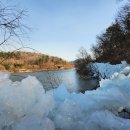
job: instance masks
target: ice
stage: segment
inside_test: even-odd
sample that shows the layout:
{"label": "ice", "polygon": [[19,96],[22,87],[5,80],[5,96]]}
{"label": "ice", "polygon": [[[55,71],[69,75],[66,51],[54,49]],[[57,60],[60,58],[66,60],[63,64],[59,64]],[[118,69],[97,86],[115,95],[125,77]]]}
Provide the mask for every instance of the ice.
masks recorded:
{"label": "ice", "polygon": [[10,75],[9,72],[0,72],[0,81],[6,79],[8,79]]}
{"label": "ice", "polygon": [[[46,115],[53,106],[54,104],[53,97],[53,93],[51,92],[47,92],[49,93],[45,94],[45,91],[42,86],[40,82],[34,77],[32,77],[30,76],[25,79],[24,79],[20,82],[12,82],[8,79],[7,78],[1,81],[3,83],[0,83],[0,107],[1,105],[0,112],[0,122],[1,126],[0,127],[1,129],[11,124],[13,126],[16,124],[25,117],[28,117],[24,119],[27,120],[29,117],[33,115],[37,115],[39,119]],[[20,128],[24,130],[24,126]],[[29,124],[24,124],[28,127]],[[32,122],[33,120],[34,119],[30,120]],[[21,122],[24,123],[24,121]],[[42,123],[42,118],[41,121]],[[7,123],[2,123],[5,122]],[[19,126],[18,127],[19,129]]]}
{"label": "ice", "polygon": [[47,118],[42,119],[42,120],[38,117],[34,116],[30,116],[26,118],[22,118],[24,119],[19,123],[15,125],[14,130],[54,130],[55,129],[54,126],[53,122],[49,119]]}
{"label": "ice", "polygon": [[43,129],[42,124],[42,122],[40,118],[35,116],[31,116],[23,118],[20,122],[15,125],[14,129],[16,130],[46,130],[44,129]]}
{"label": "ice", "polygon": [[[120,117],[119,113],[124,109],[127,109],[128,112],[130,112],[130,101],[129,103],[130,95],[130,67],[128,66],[126,67],[121,67],[119,71],[110,70],[110,72],[113,72],[109,79],[101,79],[100,83],[100,87],[96,90],[90,91],[86,91],[85,94],[79,93],[69,93],[64,85],[52,90],[46,92],[41,84],[35,77],[29,76],[20,82],[12,82],[9,78],[9,73],[5,72],[0,73],[0,130],[130,130],[130,120]],[[128,118],[130,113],[127,113]]]}
{"label": "ice", "polygon": [[130,120],[120,118],[116,116],[112,113],[109,111],[106,110],[102,111],[97,111],[92,114],[88,119],[89,120],[86,125],[89,127],[85,130],[129,130],[130,128]]}
{"label": "ice", "polygon": [[121,74],[123,74],[127,76],[129,73],[130,75],[130,67],[128,67],[130,66],[126,67],[122,70],[124,71],[121,71]]}
{"label": "ice", "polygon": [[108,78],[110,78],[114,73],[122,71],[123,69],[129,66],[126,61],[121,61],[121,64],[113,65],[112,65],[109,63],[94,63],[94,65],[101,75],[100,79],[101,78],[105,78],[103,77]]}

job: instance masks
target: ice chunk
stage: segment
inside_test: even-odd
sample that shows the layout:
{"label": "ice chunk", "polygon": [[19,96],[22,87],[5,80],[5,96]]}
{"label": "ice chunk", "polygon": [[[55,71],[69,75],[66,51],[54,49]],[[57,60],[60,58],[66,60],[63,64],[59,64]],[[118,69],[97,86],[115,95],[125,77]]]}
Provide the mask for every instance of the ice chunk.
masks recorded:
{"label": "ice chunk", "polygon": [[129,66],[125,68],[119,73],[126,75],[127,76],[130,72],[130,67]]}
{"label": "ice chunk", "polygon": [[115,130],[129,130],[130,126],[130,120],[124,119],[121,118],[116,116],[110,112],[106,110],[104,111],[97,111],[95,112],[90,116],[86,125],[87,126],[87,130],[108,130],[106,129]]}
{"label": "ice chunk", "polygon": [[6,79],[8,79],[10,75],[9,72],[0,72],[0,81]]}
{"label": "ice chunk", "polygon": [[20,82],[13,82],[9,79],[8,74],[0,73],[5,78],[1,78],[0,83],[0,130],[102,130],[100,129],[107,130],[130,130],[130,120],[119,117],[119,112],[122,112],[123,109],[130,111],[130,105],[129,101],[130,97],[130,75],[129,66],[120,72],[115,73],[108,79],[102,79],[100,82],[100,87],[96,90],[90,91],[86,91],[85,94],[79,93],[69,93],[63,85],[56,89],[45,92],[41,84],[35,77],[29,76]]}
{"label": "ice chunk", "polygon": [[94,63],[94,65],[99,72],[101,76],[100,78],[105,78],[103,77],[109,78],[116,72],[120,72],[122,70],[126,67],[129,66],[126,61],[122,61],[121,64],[113,65],[112,65],[108,63]]}

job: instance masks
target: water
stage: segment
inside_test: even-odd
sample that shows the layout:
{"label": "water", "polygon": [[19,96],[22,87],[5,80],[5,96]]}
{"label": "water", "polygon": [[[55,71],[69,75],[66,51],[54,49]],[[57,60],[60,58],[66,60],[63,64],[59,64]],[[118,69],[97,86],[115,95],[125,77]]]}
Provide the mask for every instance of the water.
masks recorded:
{"label": "water", "polygon": [[61,85],[65,86],[69,92],[85,92],[83,91],[94,89],[97,82],[94,80],[85,80],[81,79],[79,75],[77,73],[75,69],[71,69],[69,70],[62,70],[56,71],[40,72],[35,72],[19,73],[15,73],[11,74],[10,79],[13,81],[20,81],[24,78],[25,78],[29,75],[34,76],[41,82],[43,86],[46,91],[52,89],[53,89]]}

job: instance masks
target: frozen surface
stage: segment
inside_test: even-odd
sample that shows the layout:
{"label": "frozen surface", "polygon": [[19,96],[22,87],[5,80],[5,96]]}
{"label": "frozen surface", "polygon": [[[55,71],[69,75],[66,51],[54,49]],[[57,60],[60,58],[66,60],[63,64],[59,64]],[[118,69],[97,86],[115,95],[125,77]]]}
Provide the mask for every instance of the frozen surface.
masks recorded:
{"label": "frozen surface", "polygon": [[126,61],[122,61],[121,64],[113,65],[112,65],[109,63],[104,63],[106,64],[102,63],[96,63],[93,65],[97,68],[101,75],[101,78],[109,78],[114,74],[112,73],[119,72],[123,69],[128,66],[128,65]]}
{"label": "frozen surface", "polygon": [[85,94],[79,93],[69,93],[64,86],[59,86],[61,87],[49,91],[45,93],[43,87],[39,81],[35,77],[29,76],[20,82],[12,82],[9,78],[9,73],[0,73],[0,130],[60,130],[130,130],[130,120],[119,117],[118,114],[122,109],[127,108],[127,110],[130,110],[130,67],[122,67],[125,69],[120,69],[120,73],[119,71],[113,74],[110,79],[103,79],[99,82],[101,87],[96,90],[90,91],[85,92]]}

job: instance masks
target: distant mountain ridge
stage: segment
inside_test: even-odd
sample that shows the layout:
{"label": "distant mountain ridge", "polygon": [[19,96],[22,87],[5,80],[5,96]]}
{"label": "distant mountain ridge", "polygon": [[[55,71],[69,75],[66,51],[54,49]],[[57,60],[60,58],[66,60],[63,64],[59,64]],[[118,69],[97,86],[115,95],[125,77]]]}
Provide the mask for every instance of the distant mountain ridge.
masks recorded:
{"label": "distant mountain ridge", "polygon": [[0,52],[0,70],[7,70],[11,72],[30,72],[37,71],[54,70],[69,69],[73,68],[73,65],[65,60],[64,60],[61,58],[53,56],[51,56],[44,54],[32,52],[26,52],[18,51],[16,52]]}

